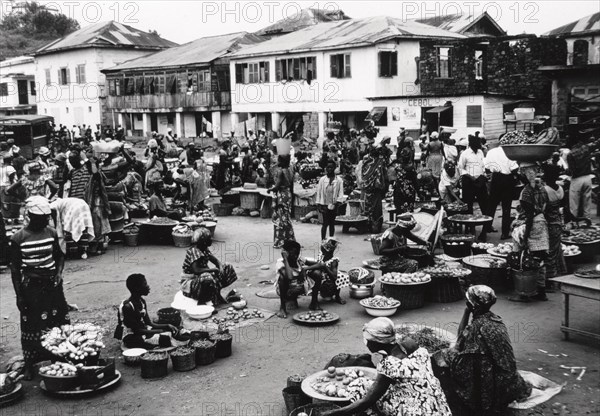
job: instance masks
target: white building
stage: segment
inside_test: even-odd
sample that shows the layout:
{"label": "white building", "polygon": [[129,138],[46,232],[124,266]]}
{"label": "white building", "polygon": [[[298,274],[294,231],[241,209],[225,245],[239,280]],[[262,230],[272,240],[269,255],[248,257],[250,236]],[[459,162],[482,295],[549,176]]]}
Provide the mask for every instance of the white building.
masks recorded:
{"label": "white building", "polygon": [[29,56],[20,56],[0,62],[0,115],[36,114],[37,109],[36,104],[36,96],[35,69],[34,58]]}
{"label": "white building", "polygon": [[125,61],[177,45],[156,35],[141,31],[114,21],[97,23],[83,28],[38,50],[35,54],[35,75],[38,85],[38,114],[53,116],[57,124],[63,124],[68,126],[77,125],[115,124],[115,120],[108,118],[102,110],[107,92],[105,88],[105,78],[101,70],[121,63]]}

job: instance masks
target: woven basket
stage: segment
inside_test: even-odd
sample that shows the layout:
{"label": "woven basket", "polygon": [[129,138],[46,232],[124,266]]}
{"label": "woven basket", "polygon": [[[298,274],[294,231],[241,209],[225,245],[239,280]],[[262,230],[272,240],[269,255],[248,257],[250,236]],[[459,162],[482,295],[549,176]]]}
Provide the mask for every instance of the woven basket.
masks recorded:
{"label": "woven basket", "polygon": [[196,366],[195,355],[195,350],[192,351],[184,355],[173,355],[171,352],[171,361],[172,359],[173,370],[177,371],[182,372],[193,370]]}
{"label": "woven basket", "polygon": [[518,295],[529,296],[533,296],[537,294],[537,281],[539,270],[523,271],[511,268],[511,275],[513,280],[515,293]]}
{"label": "woven basket", "polygon": [[471,247],[474,241],[475,236],[467,234],[461,234],[461,236],[468,237],[468,240],[462,240],[458,241],[450,240],[450,238],[458,236],[456,234],[449,234],[441,237],[442,246],[445,254],[452,257],[457,258],[462,258],[471,255]]}
{"label": "woven basket", "polygon": [[169,307],[167,308],[163,308],[157,311],[157,315],[158,319],[158,323],[163,324],[169,324],[173,325],[177,327],[181,324],[181,315],[179,310]]}
{"label": "woven basket", "polygon": [[401,302],[399,309],[404,310],[423,308],[425,301],[426,288],[427,284],[411,285],[393,285],[382,283],[382,291],[385,296],[392,297]]}
{"label": "woven basket", "polygon": [[159,360],[149,360],[145,358],[149,353],[143,355],[140,359],[141,369],[141,374],[142,378],[147,379],[160,378],[165,377],[168,373],[168,355],[166,358]]}
{"label": "woven basket", "polygon": [[461,288],[465,293],[469,286],[478,285],[485,285],[489,286],[495,290],[504,290],[511,287],[508,270],[506,267],[502,268],[486,268],[477,266],[463,262],[464,267],[471,270],[471,274],[460,279]]}
{"label": "woven basket", "polygon": [[291,414],[295,409],[312,403],[312,399],[305,394],[303,392],[300,386],[288,386],[283,389],[282,392],[288,415]]}
{"label": "woven basket", "polygon": [[259,193],[255,192],[242,192],[240,195],[240,207],[244,209],[253,210],[259,210],[261,205],[261,197]]}
{"label": "woven basket", "polygon": [[220,204],[214,204],[213,203],[212,208],[216,216],[231,216],[231,214],[234,208],[233,204],[226,203],[222,203]]}
{"label": "woven basket", "polygon": [[426,293],[426,297],[428,301],[439,303],[449,303],[458,301],[464,299],[464,295],[461,288],[458,278],[454,277],[443,277],[439,278],[434,278],[428,288]]}
{"label": "woven basket", "polygon": [[172,233],[173,241],[175,246],[178,247],[183,248],[191,246],[192,234],[182,234]]}
{"label": "woven basket", "polygon": [[132,234],[127,233],[123,233],[123,235],[124,241],[126,246],[138,246],[139,238],[139,233],[130,233]]}
{"label": "woven basket", "polygon": [[195,360],[197,365],[208,365],[214,363],[216,359],[215,355],[216,349],[216,343],[211,341],[211,346],[207,347],[201,347],[195,346]]}
{"label": "woven basket", "polygon": [[219,337],[215,337],[216,334],[214,334],[209,337],[210,341],[214,341],[216,345],[215,356],[217,358],[224,358],[228,357],[232,355],[232,342],[233,336],[230,334],[219,334]]}

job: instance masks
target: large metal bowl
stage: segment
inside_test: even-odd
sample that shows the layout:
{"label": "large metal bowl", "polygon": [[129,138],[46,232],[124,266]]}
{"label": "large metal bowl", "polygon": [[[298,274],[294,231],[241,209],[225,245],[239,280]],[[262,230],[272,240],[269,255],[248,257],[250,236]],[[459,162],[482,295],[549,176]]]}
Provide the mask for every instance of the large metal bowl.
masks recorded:
{"label": "large metal bowl", "polygon": [[501,145],[502,148],[509,159],[519,162],[531,162],[544,161],[550,158],[554,152],[558,150],[559,146],[558,145],[536,144],[518,144],[516,145]]}

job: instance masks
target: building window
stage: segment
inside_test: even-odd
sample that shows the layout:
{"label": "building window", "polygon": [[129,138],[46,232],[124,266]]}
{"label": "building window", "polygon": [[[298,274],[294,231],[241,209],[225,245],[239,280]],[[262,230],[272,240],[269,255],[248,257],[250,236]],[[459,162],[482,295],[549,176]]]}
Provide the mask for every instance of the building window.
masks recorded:
{"label": "building window", "polygon": [[466,105],[466,127],[482,127],[482,105]]}
{"label": "building window", "polygon": [[436,61],[437,67],[437,77],[442,78],[451,78],[452,76],[451,66],[450,64],[451,48],[447,47],[437,47],[437,57]]}
{"label": "building window", "polygon": [[198,90],[198,80],[197,73],[195,72],[188,72],[187,92],[197,92]]}
{"label": "building window", "polygon": [[92,108],[90,105],[88,108],[88,112],[91,113],[92,112]]}
{"label": "building window", "polygon": [[50,69],[45,69],[45,82],[47,86],[51,85],[51,74]]}
{"label": "building window", "polygon": [[333,78],[351,78],[351,61],[350,54],[336,54],[330,56],[330,76]]}
{"label": "building window", "polygon": [[144,88],[145,94],[155,94],[156,92],[155,83],[154,85],[155,79],[153,76],[149,77],[147,75],[144,80]]}
{"label": "building window", "polygon": [[475,77],[478,81],[483,79],[483,51],[481,50],[476,50],[475,53]]}
{"label": "building window", "polygon": [[68,85],[70,82],[70,74],[68,68],[64,67],[58,70],[58,74],[59,84],[62,85]]}
{"label": "building window", "polygon": [[137,113],[136,116],[137,121],[143,121],[143,117],[142,113]]}
{"label": "building window", "polygon": [[144,94],[144,79],[142,76],[139,76],[135,77],[135,94]]}
{"label": "building window", "polygon": [[398,72],[397,69],[397,65],[398,55],[396,51],[378,51],[378,59],[379,77],[390,77],[397,76]]}
{"label": "building window", "polygon": [[164,94],[165,92],[165,77],[164,75],[160,75],[155,77],[155,83],[157,86],[157,93],[160,94]]}
{"label": "building window", "polygon": [[269,65],[270,65],[268,61],[262,61],[258,62],[237,64],[235,65],[236,75],[236,83],[243,84],[258,83],[262,83],[269,82]]}
{"label": "building window", "polygon": [[578,39],[574,42],[573,47],[573,65],[588,65],[589,44],[587,40]]}
{"label": "building window", "polygon": [[198,76],[198,87],[199,91],[211,91],[211,80],[210,71],[208,70],[202,70],[204,71],[199,71]]}
{"label": "building window", "polygon": [[4,82],[2,83],[0,83],[0,96],[8,96],[8,83]]}
{"label": "building window", "polygon": [[69,114],[69,109],[70,108],[66,107],[66,114]]}
{"label": "building window", "polygon": [[76,66],[76,80],[77,84],[82,84],[86,83],[85,66],[85,64],[80,64]]}
{"label": "building window", "polygon": [[596,86],[586,87],[582,86],[580,87],[576,87],[572,88],[571,93],[571,99],[574,101],[591,101],[596,102],[600,101],[600,87]]}
{"label": "building window", "polygon": [[172,124],[170,125],[174,124],[174,116],[172,114],[168,114],[167,117],[167,124]]}
{"label": "building window", "polygon": [[316,78],[316,57],[304,57],[300,58],[295,58],[276,60],[276,81],[305,80],[309,82]]}
{"label": "building window", "polygon": [[109,91],[109,95],[112,96],[116,96],[116,80],[108,80]]}
{"label": "building window", "polygon": [[36,94],[36,86],[35,81],[30,81],[30,94],[33,96],[37,95]]}

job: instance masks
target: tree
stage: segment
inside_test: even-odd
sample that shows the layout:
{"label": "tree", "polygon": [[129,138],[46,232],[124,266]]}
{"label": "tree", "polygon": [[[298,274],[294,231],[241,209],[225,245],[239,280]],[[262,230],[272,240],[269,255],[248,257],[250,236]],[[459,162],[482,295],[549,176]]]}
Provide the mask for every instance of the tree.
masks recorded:
{"label": "tree", "polygon": [[154,35],[158,37],[160,37],[160,35],[156,30],[152,29],[151,28],[148,32],[149,34]]}
{"label": "tree", "polygon": [[5,17],[0,23],[0,60],[22,55],[31,54],[44,45],[64,36],[80,28],[79,22],[63,14],[52,12],[42,5],[33,1],[24,3],[23,5]]}

